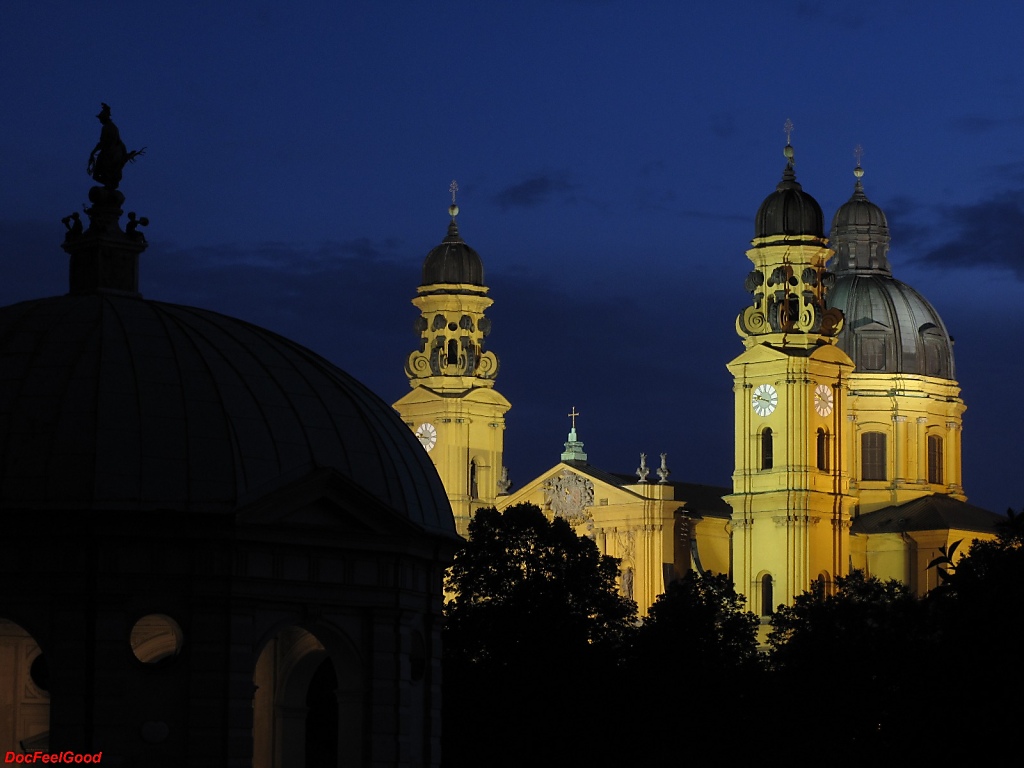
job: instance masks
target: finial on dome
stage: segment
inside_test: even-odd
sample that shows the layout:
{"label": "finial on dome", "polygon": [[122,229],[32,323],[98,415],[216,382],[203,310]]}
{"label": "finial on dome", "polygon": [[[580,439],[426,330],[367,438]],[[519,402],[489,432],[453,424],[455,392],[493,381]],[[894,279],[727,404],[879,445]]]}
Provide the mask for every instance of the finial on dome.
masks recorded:
{"label": "finial on dome", "polygon": [[854,176],[859,180],[863,177],[864,173],[861,162],[864,151],[863,147],[859,144],[854,147],[854,154],[857,161],[857,164],[854,170]]}
{"label": "finial on dome", "polygon": [[794,151],[791,142],[791,134],[794,128],[794,125],[791,119],[787,119],[784,125],[784,132],[786,133],[787,143],[784,149],[784,155],[787,159],[788,164],[791,168],[794,164]]}
{"label": "finial on dome", "polygon": [[459,212],[459,208],[456,204],[456,194],[458,190],[458,186],[456,180],[453,179],[450,185],[449,190],[451,194],[452,203],[449,207],[449,213],[454,223],[455,219]]}

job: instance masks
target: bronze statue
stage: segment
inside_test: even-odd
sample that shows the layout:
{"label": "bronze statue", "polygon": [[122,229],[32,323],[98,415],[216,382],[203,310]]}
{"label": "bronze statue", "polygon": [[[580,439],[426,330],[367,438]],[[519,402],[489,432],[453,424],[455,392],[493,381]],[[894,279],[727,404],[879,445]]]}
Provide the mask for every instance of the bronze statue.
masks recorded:
{"label": "bronze statue", "polygon": [[128,213],[128,222],[125,227],[125,233],[131,238],[145,242],[144,233],[137,229],[140,225],[144,227],[149,225],[149,221],[147,217],[137,217],[135,212],[133,211]]}
{"label": "bronze statue", "polygon": [[83,225],[80,216],[76,211],[60,220],[65,227],[67,231],[65,237],[66,240],[72,240],[81,236],[83,232]]}
{"label": "bronze statue", "polygon": [[90,155],[87,171],[95,181],[110,189],[116,189],[121,181],[123,167],[145,152],[145,148],[129,152],[120,137],[118,127],[111,121],[109,104],[101,103],[101,110],[97,117],[102,125],[100,138]]}

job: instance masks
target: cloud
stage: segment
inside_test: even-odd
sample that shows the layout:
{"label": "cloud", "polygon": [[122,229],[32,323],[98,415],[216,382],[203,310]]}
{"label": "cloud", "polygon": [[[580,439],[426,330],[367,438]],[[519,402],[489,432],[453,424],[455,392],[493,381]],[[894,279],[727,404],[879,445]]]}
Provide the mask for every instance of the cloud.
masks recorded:
{"label": "cloud", "polygon": [[1014,272],[1018,279],[1024,280],[1024,248],[1020,236],[1024,229],[1024,190],[1011,190],[995,194],[986,199],[968,205],[940,207],[940,217],[955,231],[955,235],[932,247],[916,260],[924,263],[949,267],[968,268],[984,265],[1008,269]]}
{"label": "cloud", "polygon": [[1024,118],[1016,116],[1006,117],[993,117],[989,115],[969,115],[951,119],[951,124],[955,129],[963,133],[974,135],[991,131],[1001,128],[1019,128],[1024,122]]}
{"label": "cloud", "polygon": [[567,181],[566,174],[538,174],[518,183],[507,187],[499,192],[493,197],[493,201],[503,210],[516,207],[523,208],[532,208],[537,207],[547,202],[553,194],[570,190],[574,187]]}

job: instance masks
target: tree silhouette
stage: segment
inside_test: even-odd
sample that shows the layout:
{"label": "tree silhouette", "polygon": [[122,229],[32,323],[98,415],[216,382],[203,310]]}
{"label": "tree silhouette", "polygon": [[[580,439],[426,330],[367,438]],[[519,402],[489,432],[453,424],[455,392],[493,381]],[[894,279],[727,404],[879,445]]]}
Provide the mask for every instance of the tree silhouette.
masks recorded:
{"label": "tree silhouette", "polygon": [[[601,555],[594,542],[576,535],[564,519],[549,521],[536,505],[524,504],[509,508],[502,514],[493,509],[479,510],[469,525],[469,538],[456,557],[445,583],[451,597],[445,608],[444,645],[444,750],[446,766],[515,766],[544,764],[549,758],[563,764],[576,764],[596,742],[581,737],[616,706],[608,684],[609,671],[616,668],[618,655],[634,630],[636,605],[618,593],[618,560]],[[567,750],[563,758],[549,757],[555,743]]]}

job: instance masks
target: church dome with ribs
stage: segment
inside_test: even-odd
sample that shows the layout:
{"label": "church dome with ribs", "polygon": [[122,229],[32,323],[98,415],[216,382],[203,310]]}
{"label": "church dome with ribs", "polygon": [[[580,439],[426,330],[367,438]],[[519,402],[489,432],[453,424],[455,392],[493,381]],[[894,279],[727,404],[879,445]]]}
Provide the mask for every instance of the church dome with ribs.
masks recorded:
{"label": "church dome with ribs", "polygon": [[214,312],[101,291],[78,294],[28,301],[0,309],[0,453],[0,503],[6,508],[173,510],[215,513],[235,509],[317,471],[326,469],[431,533],[455,533],[449,503],[435,469],[409,429],[383,401],[343,371],[304,347],[259,327]]}

